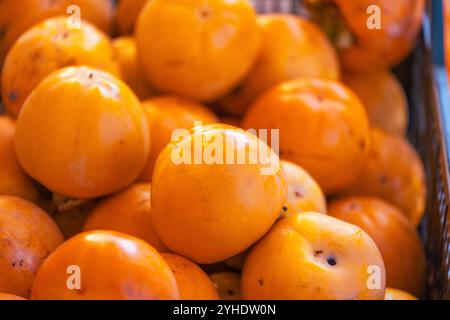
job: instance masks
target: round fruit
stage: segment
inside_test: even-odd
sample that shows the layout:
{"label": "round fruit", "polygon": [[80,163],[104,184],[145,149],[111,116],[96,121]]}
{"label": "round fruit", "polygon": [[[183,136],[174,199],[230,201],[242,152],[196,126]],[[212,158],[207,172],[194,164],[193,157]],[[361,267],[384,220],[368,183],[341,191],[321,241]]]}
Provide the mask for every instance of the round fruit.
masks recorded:
{"label": "round fruit", "polygon": [[35,203],[38,201],[38,193],[32,181],[21,168],[18,163],[14,151],[14,147],[15,121],[5,116],[0,116],[0,195],[9,195],[23,198]]}
{"label": "round fruit", "polygon": [[426,198],[425,175],[423,165],[419,156],[409,142],[402,137],[394,135],[390,135],[378,129],[372,129],[372,143],[369,154],[366,160],[359,176],[347,189],[342,192],[343,195],[362,195],[378,197],[383,199],[397,206],[412,222],[416,226],[419,224],[424,213]]}
{"label": "round fruit", "polygon": [[115,19],[114,17],[115,28],[118,33],[122,35],[130,35],[134,33],[135,23],[142,9],[148,0],[120,0],[117,6],[116,10]]}
{"label": "round fruit", "polygon": [[181,300],[215,300],[219,299],[219,295],[213,284],[207,274],[202,269],[192,262],[178,255],[167,253],[163,253],[162,256],[173,272],[177,283],[179,294]]}
{"label": "round fruit", "polygon": [[127,83],[134,92],[141,100],[146,99],[155,94],[147,83],[145,79],[139,64],[137,54],[137,50],[134,38],[130,37],[121,37],[114,40],[113,45],[115,51],[115,55],[120,69],[120,73],[124,82]]}
{"label": "round fruit", "polygon": [[282,160],[281,162],[285,175],[288,187],[287,201],[283,209],[283,215],[288,215],[293,213],[311,211],[309,212],[327,213],[325,196],[317,183],[307,172],[300,167],[290,162]]}
{"label": "round fruit", "polygon": [[259,95],[272,86],[288,80],[303,77],[313,77],[337,80],[340,75],[340,67],[336,52],[324,33],[311,22],[297,16],[285,14],[271,14],[258,16],[258,23],[261,30],[262,44],[257,61],[244,81],[231,93],[220,102],[226,113],[241,115]]}
{"label": "round fruit", "polygon": [[5,196],[0,196],[0,288],[0,292],[8,293],[25,297],[29,297],[31,290],[32,283],[36,273],[49,254],[59,246],[63,241],[63,237],[55,224],[49,216],[37,206],[27,201],[15,197]]}
{"label": "round fruit", "polygon": [[74,5],[79,6],[82,19],[90,22],[99,28],[106,32],[110,32],[112,27],[113,5],[112,0],[53,0],[49,1],[35,0],[27,0],[13,1],[8,0],[4,1],[0,1],[0,28],[3,32],[0,33],[0,67],[8,51],[19,37],[30,28],[37,23],[51,17],[63,15],[67,15],[66,20],[75,18],[74,12],[68,12],[69,6]]}
{"label": "round fruit", "polygon": [[262,240],[254,246],[246,260],[242,276],[242,295],[244,299],[315,299],[319,300],[330,299],[336,300],[349,299],[383,299],[385,287],[385,271],[383,261],[380,253],[370,236],[358,227],[319,213],[297,213],[280,220]]}
{"label": "round fruit", "polygon": [[218,121],[217,117],[207,108],[189,99],[175,96],[166,95],[153,98],[143,102],[143,108],[147,117],[150,131],[151,149],[149,159],[146,166],[140,176],[140,180],[146,182],[151,181],[154,168],[157,159],[160,153],[167,145],[171,141],[172,133],[177,129],[189,129],[195,126],[195,121],[200,121],[204,125],[213,123]]}
{"label": "round fruit", "polygon": [[386,288],[385,296],[385,300],[418,300],[416,297],[404,291],[396,289],[390,288]]}
{"label": "round fruit", "polygon": [[326,194],[334,193],[349,185],[356,178],[369,150],[370,143],[369,124],[364,108],[358,98],[347,88],[336,81],[319,79],[302,79],[282,83],[269,90],[256,101],[246,115],[243,122],[244,128],[265,129],[279,129],[280,138],[279,145],[280,158],[290,161],[300,166],[312,175]]}
{"label": "round fruit", "polygon": [[27,300],[23,298],[15,295],[4,293],[0,293],[0,301],[13,300]]}
{"label": "round fruit", "polygon": [[339,219],[355,225],[359,227],[369,234],[375,242],[381,253],[384,261],[386,270],[387,286],[393,287],[411,292],[418,296],[421,296],[425,281],[425,254],[416,230],[409,220],[396,208],[382,201],[375,198],[361,197],[353,197],[339,200],[332,202],[329,206],[329,214]]}
{"label": "round fruit", "polygon": [[[211,125],[195,128],[167,146],[161,153],[156,164],[152,184],[152,209],[155,228],[169,249],[198,263],[212,263],[224,260],[245,250],[258,240],[267,232],[278,217],[286,199],[286,185],[278,157],[265,143],[252,134],[231,126],[221,125]],[[268,158],[255,157],[258,152]]]}
{"label": "round fruit", "polygon": [[395,76],[391,73],[380,69],[373,72],[353,74],[349,73],[344,75],[344,81],[358,96],[361,100],[368,114],[369,120],[373,126],[378,127],[392,134],[405,135],[408,124],[408,106],[406,96],[403,88]]}
{"label": "round fruit", "polygon": [[117,74],[119,69],[113,58],[113,48],[108,38],[93,26],[85,22],[79,29],[68,27],[67,18],[58,17],[46,20],[36,25],[20,37],[8,53],[3,67],[2,80],[2,94],[6,110],[13,116],[17,116],[25,101],[34,88],[48,75],[57,70],[66,66],[85,65]]}
{"label": "round fruit", "polygon": [[87,218],[89,213],[92,209],[95,204],[95,201],[89,201],[89,202],[77,205],[75,207],[65,210],[60,210],[56,209],[52,214],[53,219],[60,229],[65,239],[69,239],[73,236],[82,232],[83,226]]}
{"label": "round fruit", "polygon": [[236,270],[242,270],[246,258],[250,249],[247,249],[247,250],[239,254],[229,258],[224,261],[225,265],[229,267]]}
{"label": "round fruit", "polygon": [[182,95],[201,101],[212,101],[222,96],[232,89],[247,74],[256,58],[259,47],[259,34],[254,10],[248,0],[193,0],[189,1],[169,0],[151,0],[143,9],[139,17],[136,28],[136,35],[138,50],[143,69],[147,78],[154,87],[163,92]]}
{"label": "round fruit", "polygon": [[18,119],[15,140],[16,155],[20,164],[28,174],[55,193],[76,198],[94,198],[116,192],[131,184],[138,176],[144,167],[149,151],[149,135],[147,122],[139,101],[124,83],[107,73],[86,67],[68,67],[53,73],[40,83],[27,100]]}
{"label": "round fruit", "polygon": [[32,288],[32,299],[37,300],[144,300],[178,299],[178,292],[175,278],[171,270],[159,253],[147,243],[137,238],[112,231],[94,231],[80,234],[68,240],[55,251],[44,263],[37,274]]}
{"label": "round fruit", "polygon": [[221,272],[219,273],[215,273],[209,276],[214,285],[217,289],[222,300],[241,300],[241,287],[240,289],[241,282],[241,278],[238,273],[230,272]]}
{"label": "round fruit", "polygon": [[125,233],[141,239],[147,242],[160,252],[167,251],[167,248],[161,240],[153,227],[151,207],[150,204],[151,192],[151,188],[150,184],[145,184],[135,184],[123,191],[100,201],[100,202],[90,213],[84,226],[83,230],[110,230]]}

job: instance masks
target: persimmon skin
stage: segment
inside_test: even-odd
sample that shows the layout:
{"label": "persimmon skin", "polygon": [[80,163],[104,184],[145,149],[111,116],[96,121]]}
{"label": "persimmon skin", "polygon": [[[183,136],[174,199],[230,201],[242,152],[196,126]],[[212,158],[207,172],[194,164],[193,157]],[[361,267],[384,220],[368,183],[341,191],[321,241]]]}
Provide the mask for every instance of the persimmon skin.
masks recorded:
{"label": "persimmon skin", "polygon": [[114,59],[114,52],[109,38],[96,28],[87,22],[83,22],[80,29],[70,28],[65,17],[54,17],[46,20],[34,26],[19,38],[9,52],[4,63],[2,77],[2,94],[7,112],[12,116],[17,117],[26,99],[37,85],[47,76],[58,69],[69,66],[86,65],[119,75],[118,65]]}
{"label": "persimmon skin", "polygon": [[0,293],[0,301],[5,301],[12,300],[10,301],[19,300],[26,300],[26,299],[15,295],[4,293]]}
{"label": "persimmon skin", "polygon": [[325,214],[327,213],[326,204],[326,199],[320,187],[314,179],[304,170],[299,166],[288,161],[282,160],[281,162],[285,175],[288,186],[288,190],[287,201],[283,209],[283,216],[299,212],[317,212]]}
{"label": "persimmon skin", "polygon": [[151,182],[153,171],[157,159],[161,151],[168,145],[171,140],[172,134],[176,129],[189,129],[193,127],[196,121],[198,121],[205,125],[211,124],[219,121],[215,114],[206,107],[190,99],[182,97],[170,95],[161,95],[144,101],[142,104],[149,126],[150,133],[151,147],[149,158],[147,164],[139,177],[139,181],[144,182]]}
{"label": "persimmon skin", "polygon": [[14,120],[5,116],[0,116],[0,191],[0,195],[5,195],[16,196],[30,201],[36,204],[39,199],[38,193],[31,179],[26,174],[19,165],[16,158],[14,150],[14,137],[16,124]]}
{"label": "persimmon skin", "polygon": [[370,135],[368,118],[363,106],[355,94],[344,85],[337,81],[320,79],[299,79],[285,82],[273,87],[264,93],[251,107],[244,117],[243,128],[262,129],[279,129],[280,139],[279,146],[280,158],[295,163],[307,171],[319,184],[326,196],[335,193],[351,184],[356,178],[369,150],[370,144]]}
{"label": "persimmon skin", "polygon": [[266,14],[258,16],[258,24],[261,31],[262,44],[259,55],[253,67],[242,83],[238,85],[234,91],[221,100],[221,105],[225,112],[235,115],[242,115],[250,106],[258,96],[271,87],[285,81],[305,77],[314,77],[335,80],[340,79],[340,64],[334,48],[322,31],[312,23],[298,16],[287,14]]}
{"label": "persimmon skin", "polygon": [[[385,282],[385,271],[382,257],[371,237],[358,227],[319,213],[304,212],[295,214],[280,220],[263,239],[254,246],[246,260],[242,275],[242,295],[243,299],[269,300],[274,299],[301,300],[305,299],[322,300],[339,300],[348,299],[367,300],[384,300]],[[378,266],[380,281],[380,289],[369,289],[367,281],[370,275],[366,269],[370,266]]]}
{"label": "persimmon skin", "polygon": [[217,289],[222,300],[241,300],[241,290],[240,286],[241,282],[241,278],[239,274],[234,272],[219,272],[210,275],[210,278],[214,285]]}
{"label": "persimmon skin", "polygon": [[343,196],[369,196],[378,197],[397,206],[408,218],[415,226],[419,226],[425,210],[426,196],[425,173],[422,161],[413,146],[404,138],[396,135],[388,134],[377,128],[372,128],[371,133],[372,144],[368,155],[358,178],[349,186],[340,193]]}
{"label": "persimmon skin", "polygon": [[25,200],[19,198],[8,196],[0,196],[0,234],[0,272],[0,292],[12,294],[27,298],[30,296],[31,288],[35,275],[41,265],[52,251],[53,251],[63,242],[63,238],[58,228],[49,216],[45,212],[35,205]]}
{"label": "persimmon skin", "polygon": [[386,272],[386,280],[387,286],[398,288],[414,294],[418,296],[422,295],[425,282],[425,272],[426,264],[425,253],[420,241],[418,234],[413,225],[402,212],[393,206],[376,198],[364,197],[351,197],[341,199],[330,203],[329,208],[329,214],[334,217],[355,225],[359,227],[369,234],[375,242],[381,253],[385,264]]}
{"label": "persimmon skin", "polygon": [[127,83],[136,95],[142,100],[149,98],[155,94],[145,79],[139,64],[138,60],[136,44],[134,38],[130,37],[118,37],[113,42],[113,46],[117,62],[119,66],[122,80]]}
{"label": "persimmon skin", "polygon": [[219,295],[213,284],[208,276],[199,266],[187,259],[177,255],[168,253],[162,253],[161,255],[172,270],[176,279],[180,298],[180,300],[219,300]]}
{"label": "persimmon skin", "polygon": [[18,161],[27,173],[51,191],[65,196],[84,199],[95,198],[116,192],[131,184],[138,176],[146,163],[150,146],[148,126],[139,101],[124,83],[108,73],[86,67],[68,67],[57,71],[40,83],[27,100],[18,118],[15,139],[15,148]]}
{"label": "persimmon skin", "polygon": [[189,1],[177,0],[173,1],[159,0],[152,0],[147,3],[142,10],[136,25],[135,33],[141,64],[147,79],[154,88],[161,92],[185,96],[192,99],[205,102],[211,102],[223,96],[242,80],[245,75],[250,69],[257,56],[260,43],[255,11],[248,0],[193,0]]}
{"label": "persimmon skin", "polygon": [[102,200],[92,209],[83,227],[83,231],[98,230],[110,230],[120,232],[134,236],[143,240],[150,244],[159,252],[164,252],[168,249],[161,240],[155,230],[153,225],[150,201],[151,197],[150,184],[146,183],[134,184],[127,189]]}
{"label": "persimmon skin", "polygon": [[114,19],[115,30],[121,35],[131,35],[134,33],[135,25],[141,11],[145,5],[149,0],[120,0],[116,8],[116,11]]}
{"label": "persimmon skin", "polygon": [[[33,284],[32,293],[32,299],[37,300],[169,300],[179,298],[175,277],[169,267],[159,253],[152,247],[142,240],[125,234],[111,231],[93,231],[79,234],[65,242],[47,259],[40,269]],[[80,280],[81,289],[68,289],[67,284],[68,275],[67,268],[72,265],[80,267]]]}
{"label": "persimmon skin", "polygon": [[417,297],[416,297],[412,295],[407,292],[397,289],[390,288],[386,288],[385,296],[385,300],[418,300]]}
{"label": "persimmon skin", "polygon": [[[224,260],[245,250],[258,240],[268,231],[279,215],[286,199],[286,185],[283,173],[277,155],[255,136],[249,133],[231,126],[217,124],[191,130],[190,134],[179,141],[171,143],[161,152],[156,164],[152,184],[152,206],[154,226],[161,238],[171,251],[186,257],[195,262],[203,264],[210,264]],[[262,162],[252,163],[246,161],[242,164],[222,164],[202,162],[198,164],[177,164],[172,161],[172,155],[199,140],[209,141],[216,136],[222,147],[233,145],[232,152],[236,158],[238,154],[255,152],[254,146],[259,145],[260,151],[271,155],[271,171],[264,173]],[[203,152],[208,144],[202,142],[201,147]]]}
{"label": "persimmon skin", "polygon": [[366,109],[371,125],[380,128],[389,133],[405,136],[408,125],[409,113],[408,105],[406,95],[401,84],[395,76],[391,72],[380,69],[376,71],[363,73],[348,73],[344,74],[344,81],[358,96]]}

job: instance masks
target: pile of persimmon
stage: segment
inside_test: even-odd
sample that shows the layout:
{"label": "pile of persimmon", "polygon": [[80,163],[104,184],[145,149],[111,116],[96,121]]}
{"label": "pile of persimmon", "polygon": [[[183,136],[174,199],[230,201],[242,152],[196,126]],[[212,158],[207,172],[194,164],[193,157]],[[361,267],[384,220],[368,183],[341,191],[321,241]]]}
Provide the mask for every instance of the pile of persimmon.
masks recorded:
{"label": "pile of persimmon", "polygon": [[[420,156],[405,137],[408,124],[408,103],[401,83],[390,70],[411,52],[420,26],[424,0],[303,1],[307,16],[284,13],[257,13],[249,0],[120,0],[116,6],[112,0],[51,1],[47,6],[36,0],[0,0],[0,48],[1,92],[4,114],[0,118],[0,299],[387,299],[412,299],[424,297],[426,257],[417,231],[426,206],[425,172]],[[380,30],[367,30],[367,6],[375,4],[380,8],[386,26]]]}

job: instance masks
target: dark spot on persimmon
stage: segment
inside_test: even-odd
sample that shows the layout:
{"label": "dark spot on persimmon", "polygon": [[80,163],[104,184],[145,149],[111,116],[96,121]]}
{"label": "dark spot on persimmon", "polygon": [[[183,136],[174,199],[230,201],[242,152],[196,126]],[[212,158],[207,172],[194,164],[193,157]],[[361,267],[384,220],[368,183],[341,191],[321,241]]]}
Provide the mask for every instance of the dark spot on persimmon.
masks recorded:
{"label": "dark spot on persimmon", "polygon": [[263,286],[264,284],[264,280],[263,279],[259,279],[258,284],[259,282],[259,285]]}
{"label": "dark spot on persimmon", "polygon": [[331,266],[335,266],[337,263],[336,259],[332,256],[331,256],[327,258],[327,263]]}
{"label": "dark spot on persimmon", "polygon": [[232,290],[228,289],[227,292],[227,294],[231,296],[235,294],[236,293]]}
{"label": "dark spot on persimmon", "polygon": [[17,102],[18,98],[19,98],[19,94],[15,91],[10,91],[8,97],[10,101],[14,103]]}
{"label": "dark spot on persimmon", "polygon": [[379,179],[381,184],[383,184],[387,183],[387,177],[385,175],[381,175]]}
{"label": "dark spot on persimmon", "polygon": [[316,257],[322,254],[323,252],[323,250],[315,250],[314,253],[315,258]]}
{"label": "dark spot on persimmon", "polygon": [[365,149],[366,145],[366,143],[364,139],[361,139],[359,142],[360,149],[363,150]]}
{"label": "dark spot on persimmon", "polygon": [[294,193],[295,197],[300,198],[304,197],[303,196],[303,194],[299,191],[297,189]]}

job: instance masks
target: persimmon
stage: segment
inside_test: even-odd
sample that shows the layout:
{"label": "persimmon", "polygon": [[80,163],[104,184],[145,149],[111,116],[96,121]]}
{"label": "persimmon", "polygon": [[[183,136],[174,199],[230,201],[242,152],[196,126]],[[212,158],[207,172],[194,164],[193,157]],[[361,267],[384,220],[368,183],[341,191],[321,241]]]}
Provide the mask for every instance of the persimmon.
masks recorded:
{"label": "persimmon", "polygon": [[425,0],[356,0],[352,1],[344,0],[306,0],[305,3],[314,20],[324,29],[338,48],[341,60],[345,68],[354,71],[386,69],[396,65],[408,56],[415,44],[417,35],[421,27],[425,4]]}
{"label": "persimmon", "polygon": [[107,36],[87,22],[83,22],[80,28],[71,28],[67,23],[67,17],[54,17],[46,20],[34,26],[22,35],[15,43],[7,55],[3,68],[2,79],[2,94],[7,112],[13,116],[17,116],[23,104],[31,92],[46,76],[59,69],[67,66],[86,65],[119,75],[118,65],[114,59],[114,53],[112,45]]}
{"label": "persimmon", "polygon": [[41,265],[52,251],[56,249],[64,240],[58,228],[47,213],[32,203],[22,199],[10,196],[0,196],[0,281],[0,292],[12,294],[27,298],[30,296],[31,288],[35,275]]}
{"label": "persimmon", "polygon": [[139,55],[144,73],[151,85],[162,92],[181,95],[205,102],[210,102],[224,95],[239,83],[250,69],[257,56],[260,43],[255,11],[248,0],[193,0],[189,1],[171,0],[151,0],[142,10],[136,26],[136,36]]}
{"label": "persimmon", "polygon": [[83,227],[84,231],[93,230],[112,230],[128,234],[139,238],[147,242],[160,252],[167,251],[167,248],[161,240],[153,227],[151,207],[150,205],[151,191],[151,186],[147,183],[138,183],[131,186],[125,190],[111,196],[100,201],[91,211]]}
{"label": "persimmon", "polygon": [[385,296],[385,300],[419,300],[414,296],[412,295],[407,292],[397,289],[390,288],[386,288]]}
{"label": "persimmon", "polygon": [[285,175],[288,187],[287,201],[283,209],[283,215],[287,215],[298,212],[305,212],[309,211],[322,213],[326,214],[327,211],[326,206],[326,199],[320,187],[314,179],[304,170],[299,166],[284,160],[281,162]]}
{"label": "persimmon", "polygon": [[[37,274],[32,289],[32,299],[37,300],[148,300],[175,299],[179,298],[175,277],[167,264],[161,256],[154,248],[144,241],[128,235],[111,231],[93,231],[79,234],[63,243],[44,263]],[[72,283],[68,280],[71,275],[73,276]],[[69,281],[73,287],[67,285]]]}
{"label": "persimmon", "polygon": [[94,198],[116,192],[131,184],[138,176],[146,163],[149,151],[149,135],[147,121],[138,99],[124,83],[108,73],[87,67],[68,67],[57,71],[43,80],[28,98],[18,118],[15,139],[15,148],[18,161],[28,174],[52,192],[74,198]]}
{"label": "persimmon", "polygon": [[118,33],[122,35],[129,35],[134,34],[135,24],[142,9],[148,0],[120,0],[116,8],[116,11],[114,19],[115,28]]}
{"label": "persimmon", "polygon": [[345,195],[361,195],[378,197],[397,206],[409,219],[416,226],[420,223],[424,213],[426,198],[425,173],[422,161],[416,151],[406,139],[399,136],[388,134],[379,129],[373,128],[371,135],[372,143],[369,154],[357,179],[340,194]]}
{"label": "persimmon", "polygon": [[370,147],[370,135],[368,118],[361,102],[353,92],[341,83],[333,80],[315,79],[299,79],[282,83],[268,90],[254,103],[246,114],[243,121],[243,128],[266,129],[279,129],[280,138],[279,145],[280,158],[290,161],[302,167],[317,181],[325,194],[332,194],[344,188],[353,182],[364,162]]}
{"label": "persimmon", "polygon": [[147,83],[137,60],[137,50],[134,38],[130,37],[121,37],[113,40],[113,45],[115,52],[115,56],[120,69],[121,78],[126,83],[127,83],[134,92],[141,100],[149,98],[155,94]]}
{"label": "persimmon", "polygon": [[0,301],[13,300],[27,300],[23,298],[15,295],[4,293],[0,293]]}
{"label": "persimmon", "polygon": [[222,300],[241,300],[241,289],[240,287],[241,283],[241,279],[239,274],[234,272],[221,272],[210,275],[210,278],[214,285],[217,289]]}
{"label": "persimmon", "polygon": [[376,198],[364,197],[350,197],[331,202],[329,206],[329,214],[337,218],[357,226],[367,232],[375,242],[383,257],[386,270],[386,280],[387,286],[393,287],[407,291],[419,296],[421,296],[425,281],[425,254],[419,238],[418,234],[413,225],[398,209],[387,203]]}
{"label": "persimmon", "polygon": [[8,195],[15,196],[26,199],[32,202],[36,203],[39,199],[38,193],[31,179],[27,176],[18,163],[14,151],[14,137],[16,124],[15,121],[8,117],[4,116],[0,116],[0,195]]}
{"label": "persimmon", "polygon": [[196,121],[198,121],[205,125],[219,121],[212,111],[190,99],[182,97],[169,95],[162,95],[144,101],[142,105],[148,121],[150,131],[151,147],[149,159],[146,166],[140,176],[140,181],[151,181],[153,171],[158,155],[171,140],[173,131],[177,129],[189,129],[194,126]]}
{"label": "persimmon", "polygon": [[249,249],[239,254],[229,258],[224,261],[225,264],[229,267],[236,270],[242,270],[244,263],[249,251]]}
{"label": "persimmon", "polygon": [[51,215],[53,219],[60,229],[65,239],[69,239],[69,238],[82,232],[85,223],[88,215],[95,205],[95,201],[88,201],[90,202],[80,204],[68,209],[60,210],[54,208],[54,211]]}
{"label": "persimmon", "polygon": [[25,0],[15,1],[8,0],[4,1],[0,1],[0,28],[3,32],[0,33],[0,67],[8,51],[19,37],[34,25],[48,18],[63,15],[67,15],[65,20],[76,18],[77,13],[71,10],[68,12],[70,5],[77,5],[80,9],[81,19],[90,22],[102,30],[109,33],[112,28],[113,8],[113,4],[111,0],[55,0],[42,2],[42,0]]}
{"label": "persimmon", "polygon": [[179,295],[181,300],[215,300],[219,299],[219,294],[208,276],[199,266],[187,259],[177,255],[168,253],[163,253],[162,256],[173,272],[177,283]]}
{"label": "persimmon", "polygon": [[374,126],[382,129],[392,134],[405,135],[407,130],[409,113],[407,100],[405,92],[401,84],[398,80],[391,72],[380,69],[376,71],[363,73],[348,73],[344,74],[344,81],[358,96],[361,100],[367,112],[370,123]]}
{"label": "persimmon", "polygon": [[[154,226],[161,238],[171,251],[184,256],[198,263],[208,264],[224,260],[245,250],[258,240],[268,231],[279,215],[286,199],[286,182],[277,156],[265,143],[252,134],[231,126],[218,124],[193,128],[190,133],[179,136],[177,140],[170,143],[159,155],[154,171],[152,185],[152,209]],[[254,162],[249,160],[258,151],[269,158],[257,157]],[[248,159],[238,163],[239,158]],[[197,158],[202,154],[202,159]]]}
{"label": "persimmon", "polygon": [[[361,300],[370,299],[380,300],[384,299],[385,284],[385,271],[382,257],[376,245],[367,233],[356,226],[322,214],[306,212],[294,214],[280,220],[261,241],[254,246],[246,260],[242,275],[242,295],[244,299],[297,299],[332,300],[355,299]],[[370,276],[377,280],[371,284]]]}
{"label": "persimmon", "polygon": [[312,23],[303,18],[287,14],[268,14],[258,16],[258,23],[261,30],[262,45],[256,62],[243,82],[236,87],[228,96],[221,100],[221,104],[226,113],[241,115],[259,95],[269,88],[282,82],[303,77],[315,77],[336,80],[340,78],[340,67],[337,55],[332,45],[322,31]]}

